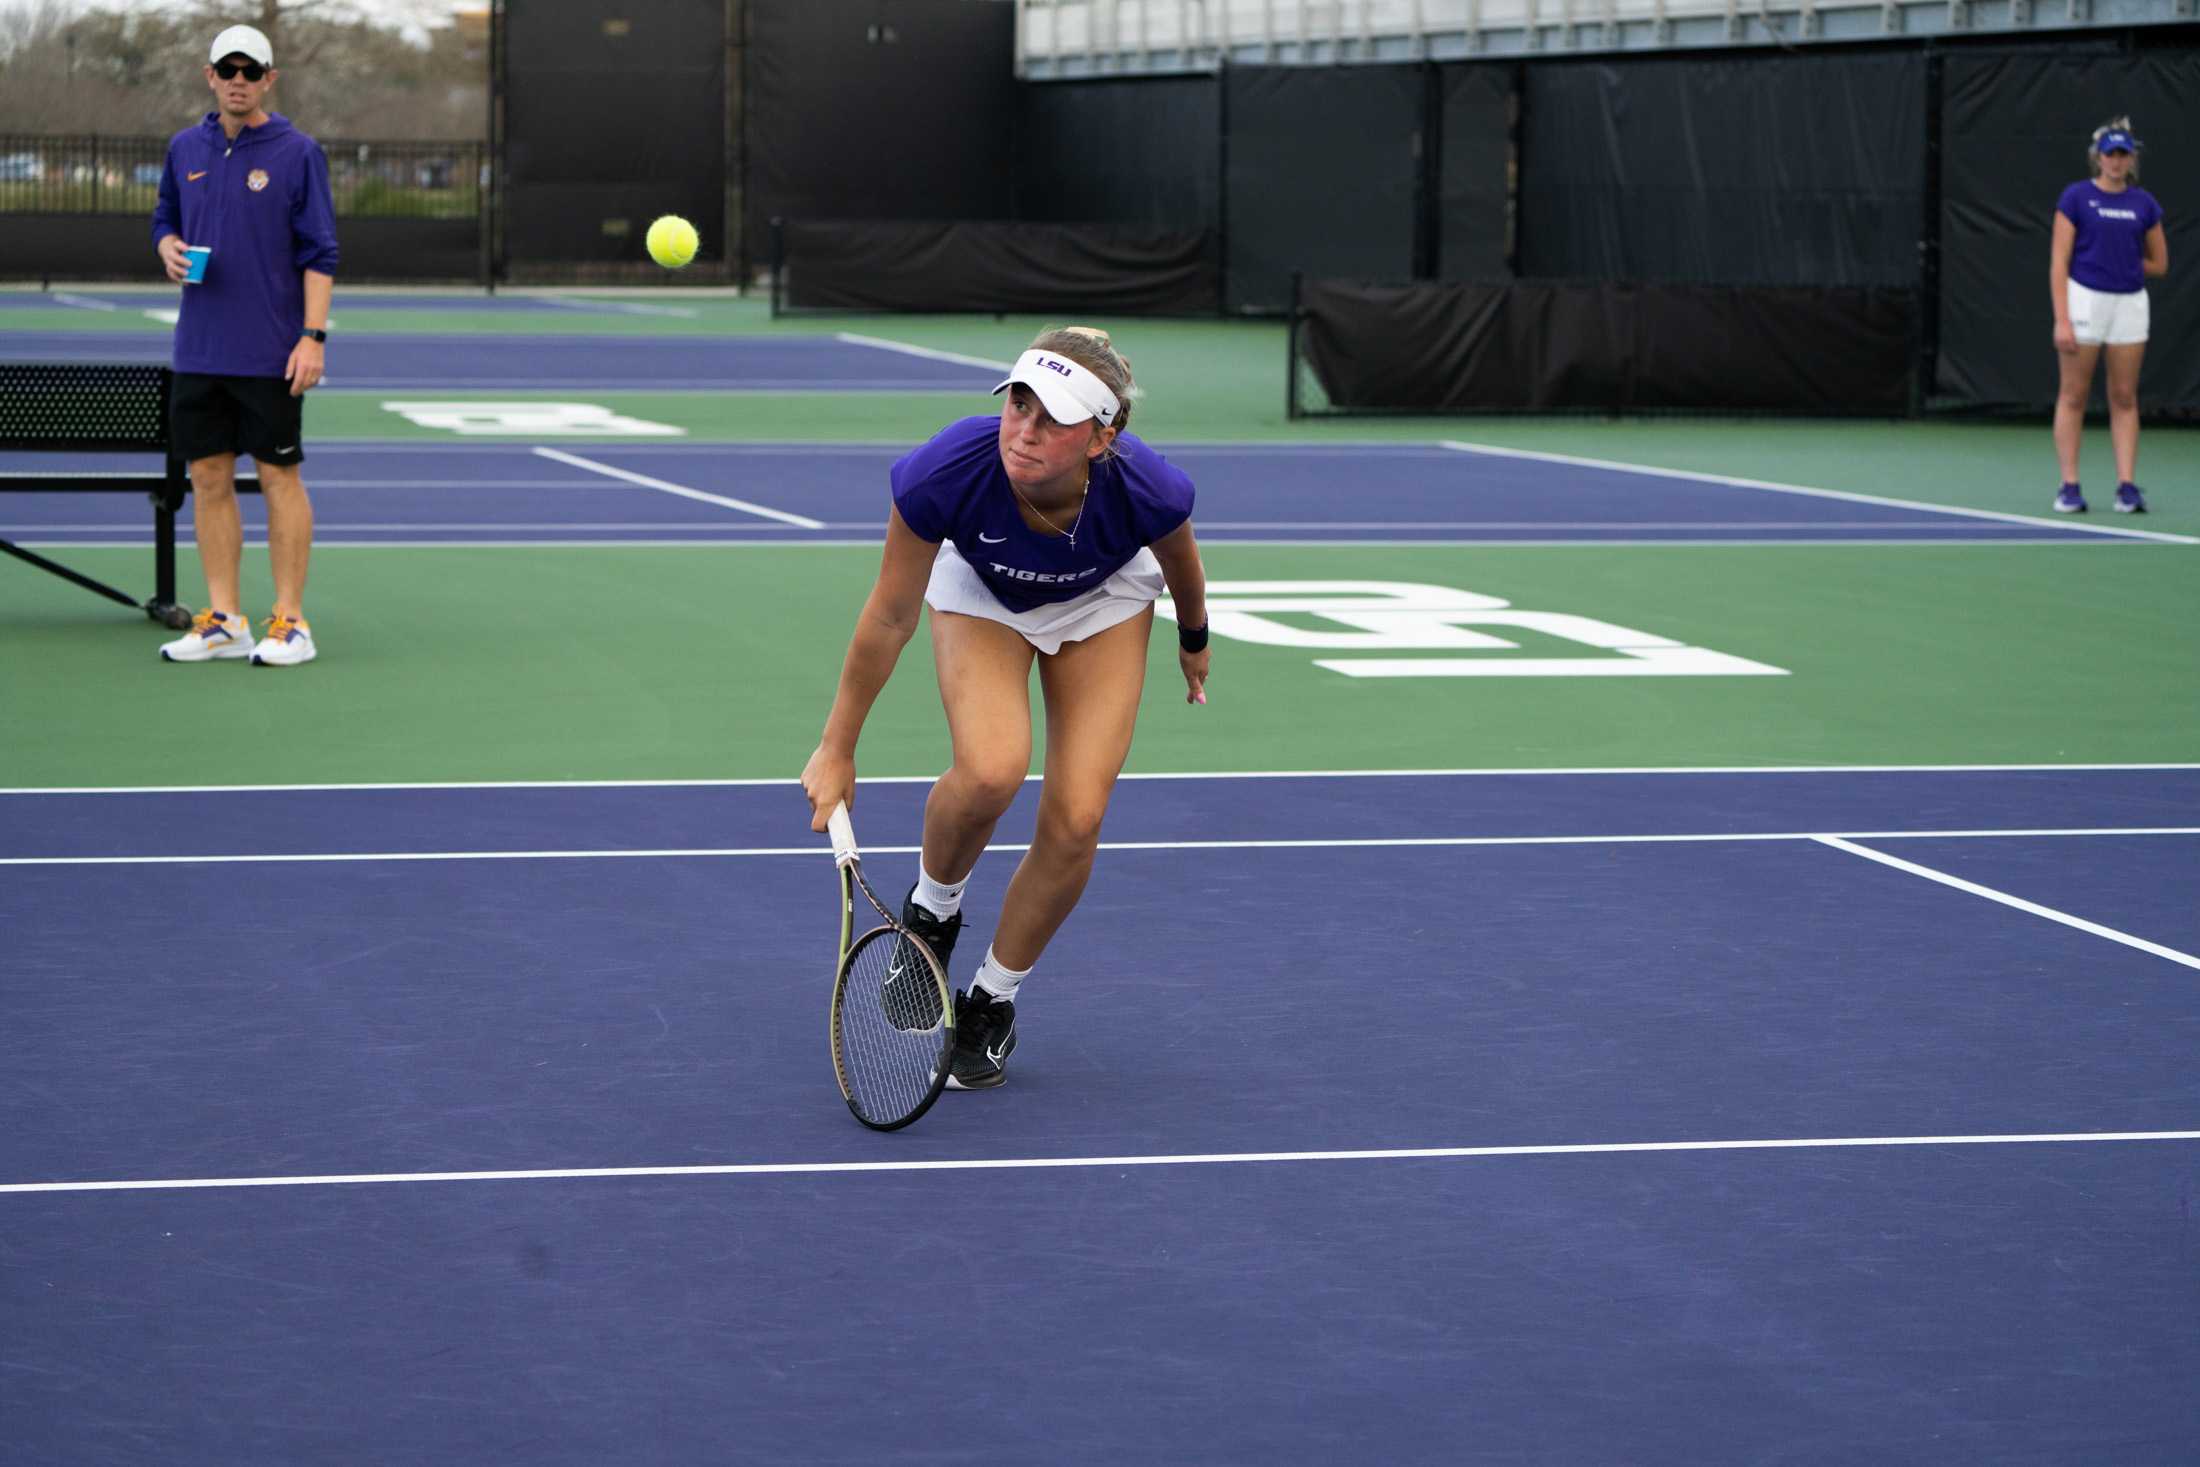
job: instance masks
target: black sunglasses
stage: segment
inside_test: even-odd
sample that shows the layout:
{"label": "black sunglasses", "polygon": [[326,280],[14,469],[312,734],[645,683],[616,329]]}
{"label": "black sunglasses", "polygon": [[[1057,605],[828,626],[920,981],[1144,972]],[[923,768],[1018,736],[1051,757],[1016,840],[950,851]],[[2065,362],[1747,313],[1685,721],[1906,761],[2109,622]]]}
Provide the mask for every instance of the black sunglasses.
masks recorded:
{"label": "black sunglasses", "polygon": [[240,64],[225,60],[213,64],[216,75],[223,80],[230,80],[235,78],[241,73],[247,81],[256,83],[262,80],[266,74],[267,69],[254,61]]}

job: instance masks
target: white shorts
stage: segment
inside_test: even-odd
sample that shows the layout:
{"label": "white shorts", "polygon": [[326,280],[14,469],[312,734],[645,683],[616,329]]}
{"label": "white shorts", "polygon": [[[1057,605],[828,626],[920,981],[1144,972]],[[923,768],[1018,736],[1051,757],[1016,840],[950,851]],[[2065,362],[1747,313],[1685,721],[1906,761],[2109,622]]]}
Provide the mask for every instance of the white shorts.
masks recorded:
{"label": "white shorts", "polygon": [[949,539],[941,541],[924,599],[933,610],[979,616],[1013,628],[1042,654],[1056,654],[1065,643],[1082,640],[1132,618],[1159,598],[1165,584],[1157,558],[1146,548],[1105,581],[1069,600],[1045,604],[1026,612],[1011,611],[998,600]]}
{"label": "white shorts", "polygon": [[2076,341],[2081,345],[2138,344],[2147,342],[2150,316],[2149,297],[2144,289],[2128,293],[2097,292],[2070,279],[2067,283],[2068,310]]}

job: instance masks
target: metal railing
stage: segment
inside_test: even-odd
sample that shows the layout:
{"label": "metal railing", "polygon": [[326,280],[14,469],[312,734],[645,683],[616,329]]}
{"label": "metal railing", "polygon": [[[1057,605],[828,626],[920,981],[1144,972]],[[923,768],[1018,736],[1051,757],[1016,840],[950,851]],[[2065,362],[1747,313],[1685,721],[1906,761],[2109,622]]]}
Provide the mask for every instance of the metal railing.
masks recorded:
{"label": "metal railing", "polygon": [[1721,46],[1773,46],[1911,36],[2045,31],[2191,21],[2196,0],[2130,0],[2113,6],[2088,0],[1806,0],[1016,0],[1017,74],[1037,80],[1212,70],[1221,64],[1299,65],[1569,54]]}
{"label": "metal railing", "polygon": [[[168,140],[160,137],[49,136],[0,133],[0,214],[150,214],[155,206]],[[479,142],[322,140],[337,217],[468,219],[479,214],[488,161],[486,145]]]}

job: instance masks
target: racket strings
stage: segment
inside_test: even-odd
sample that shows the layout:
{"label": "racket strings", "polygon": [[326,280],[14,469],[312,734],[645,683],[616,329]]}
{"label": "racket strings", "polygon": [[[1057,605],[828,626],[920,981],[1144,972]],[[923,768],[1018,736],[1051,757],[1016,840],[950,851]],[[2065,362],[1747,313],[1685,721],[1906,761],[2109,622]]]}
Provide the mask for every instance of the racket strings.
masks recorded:
{"label": "racket strings", "polygon": [[882,1005],[888,1021],[901,1031],[935,1031],[941,1020],[942,998],[931,965],[912,939],[903,937],[893,944],[894,954],[882,990]]}
{"label": "racket strings", "polygon": [[850,1102],[865,1119],[888,1124],[919,1108],[933,1091],[937,1068],[945,1062],[944,1015],[935,970],[922,954],[905,948],[906,940],[888,928],[868,934],[849,958],[836,1011],[842,1078]]}

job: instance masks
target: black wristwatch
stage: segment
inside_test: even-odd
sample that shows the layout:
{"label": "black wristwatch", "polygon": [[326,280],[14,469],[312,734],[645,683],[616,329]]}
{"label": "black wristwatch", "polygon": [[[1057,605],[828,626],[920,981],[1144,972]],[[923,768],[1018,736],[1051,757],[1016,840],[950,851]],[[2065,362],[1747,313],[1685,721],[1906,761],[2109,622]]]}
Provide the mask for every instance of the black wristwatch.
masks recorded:
{"label": "black wristwatch", "polygon": [[301,336],[325,344],[329,336],[325,329],[313,328],[303,328]]}

